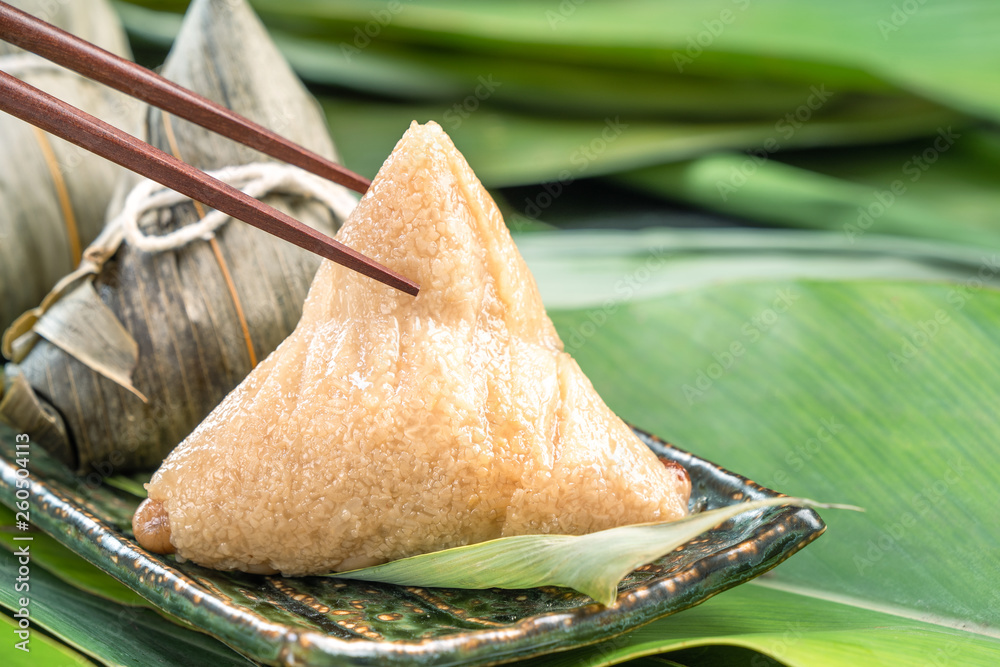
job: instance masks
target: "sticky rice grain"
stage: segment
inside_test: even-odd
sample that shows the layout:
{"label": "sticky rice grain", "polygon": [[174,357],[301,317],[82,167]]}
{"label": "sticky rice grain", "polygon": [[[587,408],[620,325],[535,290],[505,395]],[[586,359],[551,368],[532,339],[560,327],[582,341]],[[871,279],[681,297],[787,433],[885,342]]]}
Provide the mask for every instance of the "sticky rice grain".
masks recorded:
{"label": "sticky rice grain", "polygon": [[630,523],[672,519],[685,515],[690,488],[687,478],[666,469],[603,402],[562,344],[544,309],[535,283],[514,244],[494,203],[439,125],[410,126],[337,239],[421,284],[420,296],[410,297],[327,261],[316,276],[296,331],[233,392],[168,458],[149,485],[149,497],[162,502],[169,516],[172,543],[181,556],[210,567],[253,571],[269,567],[291,576],[348,569],[503,536],[542,532],[580,534]]}

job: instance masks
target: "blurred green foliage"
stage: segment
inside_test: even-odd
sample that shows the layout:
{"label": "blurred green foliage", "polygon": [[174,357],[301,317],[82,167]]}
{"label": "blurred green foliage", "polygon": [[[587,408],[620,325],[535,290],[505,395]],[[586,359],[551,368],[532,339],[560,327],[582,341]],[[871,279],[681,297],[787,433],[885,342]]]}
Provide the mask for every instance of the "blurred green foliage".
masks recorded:
{"label": "blurred green foliage", "polygon": [[[1000,207],[995,181],[1000,175],[1000,139],[994,129],[1000,110],[1000,7],[989,0],[939,0],[804,2],[785,0],[487,2],[467,3],[449,0],[415,3],[389,1],[252,0],[295,69],[318,90],[346,164],[371,177],[411,120],[441,122],[488,187],[546,184],[549,195],[583,179],[604,179],[668,200],[767,224],[838,230],[848,236],[868,231],[994,244],[995,213]],[[138,46],[165,50],[187,3],[134,0],[117,5]],[[529,198],[511,203],[528,218],[546,220],[546,209]]]}

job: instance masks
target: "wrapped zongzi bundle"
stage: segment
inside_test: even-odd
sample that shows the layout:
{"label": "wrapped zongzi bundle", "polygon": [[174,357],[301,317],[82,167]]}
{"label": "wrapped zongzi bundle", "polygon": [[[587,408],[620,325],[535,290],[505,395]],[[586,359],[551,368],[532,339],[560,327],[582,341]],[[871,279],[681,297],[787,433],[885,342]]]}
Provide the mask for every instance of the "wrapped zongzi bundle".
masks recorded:
{"label": "wrapped zongzi bundle", "polygon": [[[29,308],[34,307],[55,283],[79,264],[82,249],[94,240],[104,225],[106,210],[121,172],[119,167],[9,115],[0,113],[0,333]],[[129,132],[142,105],[120,94],[0,40],[0,69]],[[105,0],[76,0],[67,3],[48,0],[8,0],[12,5],[126,58],[130,54],[127,42],[116,16]]]}
{"label": "wrapped zongzi bundle", "polygon": [[439,125],[410,127],[337,238],[421,285],[415,299],[327,261],[316,275],[297,329],[169,456],[147,486],[149,496],[132,523],[141,545],[215,568],[302,575],[344,570],[504,536],[539,533],[581,534],[632,523],[673,520],[686,514],[691,487],[684,469],[665,466],[603,402],[561,343],[529,271],[516,248],[493,201]]}
{"label": "wrapped zongzi bundle", "polygon": [[[155,465],[294,328],[320,258],[238,221],[233,221],[131,175],[129,195],[113,209],[105,232],[86,252],[82,268],[59,285],[31,329],[8,341],[14,362],[6,367],[0,417],[25,431],[71,466],[106,474]],[[335,156],[321,111],[279,54],[247,4],[230,0],[195,0],[163,69],[163,75],[331,159]],[[333,234],[357,201],[345,189],[268,159],[257,152],[152,108],[145,113],[145,137],[150,143],[228,181],[323,232]]]}

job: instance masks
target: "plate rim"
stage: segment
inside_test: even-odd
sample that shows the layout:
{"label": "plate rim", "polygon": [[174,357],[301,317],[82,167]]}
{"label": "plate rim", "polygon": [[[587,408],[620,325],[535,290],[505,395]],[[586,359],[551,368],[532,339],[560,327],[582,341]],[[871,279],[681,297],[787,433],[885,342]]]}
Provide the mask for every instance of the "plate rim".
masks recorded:
{"label": "plate rim", "polygon": [[[163,611],[203,627],[202,621],[223,617],[231,621],[221,626],[213,624],[210,634],[250,659],[286,665],[324,665],[347,659],[362,664],[374,661],[379,664],[492,665],[553,653],[610,640],[656,620],[690,608],[770,570],[818,538],[827,528],[815,510],[788,506],[773,509],[770,518],[745,539],[725,549],[700,558],[670,577],[656,578],[621,593],[610,607],[594,602],[569,610],[557,610],[528,616],[499,628],[470,629],[441,637],[407,640],[346,639],[273,621],[248,608],[226,603],[198,581],[141,548],[134,540],[33,475],[30,490],[34,508],[42,509],[46,521],[33,523],[68,548],[129,587]],[[640,440],[657,454],[679,462],[692,476],[743,489],[730,495],[734,503],[749,499],[785,496],[671,444],[652,434],[630,425]],[[724,570],[723,564],[736,560],[740,552],[759,551],[762,560],[727,581],[720,581],[704,593],[692,585]],[[13,489],[17,469],[5,456],[0,456],[0,487]],[[48,524],[58,520],[86,539],[74,541]],[[184,597],[190,605],[187,614],[179,614],[171,598]],[[663,602],[691,593],[679,606],[661,609]],[[559,635],[558,628],[577,628],[577,635]],[[593,626],[607,630],[589,637],[586,631]],[[529,641],[552,636],[549,642]],[[152,583],[160,595],[152,596]]]}

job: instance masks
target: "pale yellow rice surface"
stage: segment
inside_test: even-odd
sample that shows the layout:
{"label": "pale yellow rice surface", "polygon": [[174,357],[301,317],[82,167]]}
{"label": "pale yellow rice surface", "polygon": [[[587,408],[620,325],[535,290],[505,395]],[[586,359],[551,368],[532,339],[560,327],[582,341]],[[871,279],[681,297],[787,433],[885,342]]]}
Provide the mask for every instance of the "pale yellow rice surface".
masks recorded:
{"label": "pale yellow rice surface", "polygon": [[314,280],[299,327],[168,457],[149,485],[149,497],[164,502],[178,555],[213,568],[252,570],[267,566],[289,575],[332,572],[508,535],[545,532],[580,534],[625,524],[677,518],[685,514],[690,487],[685,477],[665,468],[602,401],[561,343],[543,307],[536,285],[509,235],[496,206],[439,125],[410,126],[337,239],[421,284],[420,296],[409,297],[327,261]]}

